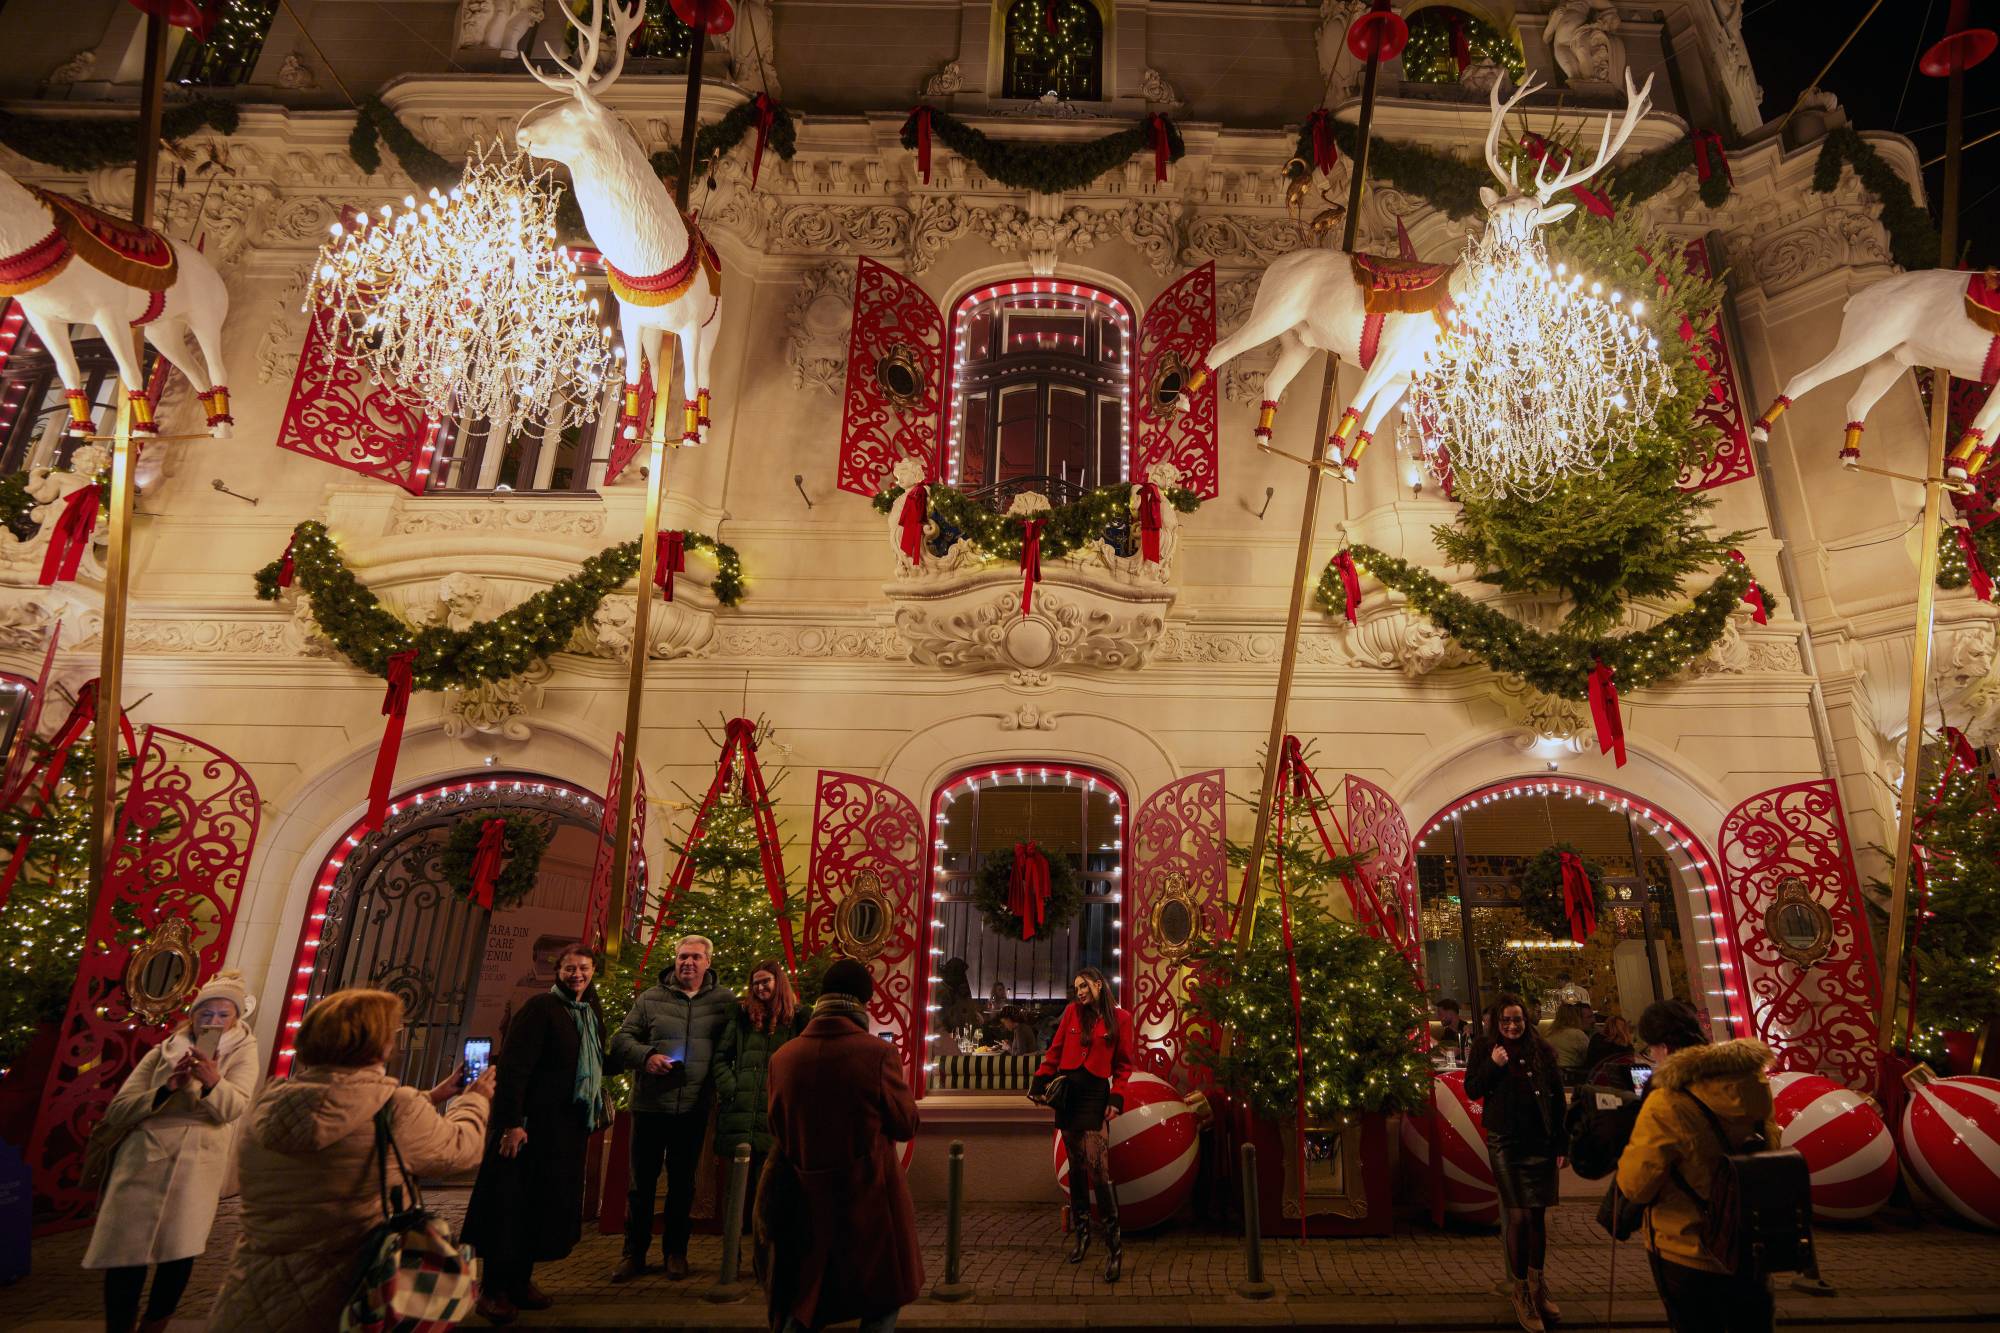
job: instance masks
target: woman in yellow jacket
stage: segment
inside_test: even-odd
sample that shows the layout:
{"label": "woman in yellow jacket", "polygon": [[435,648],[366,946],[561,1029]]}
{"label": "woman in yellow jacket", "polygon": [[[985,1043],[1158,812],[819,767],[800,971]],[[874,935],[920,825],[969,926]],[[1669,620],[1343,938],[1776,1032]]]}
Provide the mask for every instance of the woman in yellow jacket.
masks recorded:
{"label": "woman in yellow jacket", "polygon": [[1753,1271],[1729,1272],[1705,1253],[1701,1240],[1703,1224],[1700,1201],[1708,1198],[1724,1149],[1700,1102],[1719,1119],[1733,1149],[1760,1132],[1771,1145],[1780,1142],[1766,1070],[1773,1053],[1757,1041],[1737,1040],[1708,1045],[1692,1006],[1680,1000],[1657,1002],[1646,1009],[1639,1022],[1639,1041],[1655,1069],[1630,1140],[1619,1161],[1616,1183],[1628,1200],[1647,1205],[1646,1238],[1655,1281],[1672,1328],[1680,1333],[1765,1333],[1773,1327],[1774,1304],[1767,1277]]}

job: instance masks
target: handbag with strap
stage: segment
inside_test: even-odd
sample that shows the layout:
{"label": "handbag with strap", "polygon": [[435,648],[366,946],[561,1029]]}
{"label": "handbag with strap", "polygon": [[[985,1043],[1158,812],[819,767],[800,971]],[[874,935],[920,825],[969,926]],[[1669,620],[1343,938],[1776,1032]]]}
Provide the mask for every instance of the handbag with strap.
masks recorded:
{"label": "handbag with strap", "polygon": [[100,1120],[88,1136],[84,1150],[79,1182],[83,1189],[97,1193],[104,1188],[119,1149],[125,1140],[138,1126],[137,1120],[114,1124],[108,1120]]}
{"label": "handbag with strap", "polygon": [[[424,1208],[420,1190],[405,1165],[390,1128],[390,1104],[385,1104],[374,1117],[379,1188],[384,1219],[363,1242],[361,1270],[355,1288],[340,1317],[340,1333],[447,1333],[470,1313],[477,1298],[481,1263],[471,1248],[457,1243],[447,1222]],[[386,1163],[392,1153],[411,1195],[406,1209],[401,1186],[392,1190],[387,1181]]]}

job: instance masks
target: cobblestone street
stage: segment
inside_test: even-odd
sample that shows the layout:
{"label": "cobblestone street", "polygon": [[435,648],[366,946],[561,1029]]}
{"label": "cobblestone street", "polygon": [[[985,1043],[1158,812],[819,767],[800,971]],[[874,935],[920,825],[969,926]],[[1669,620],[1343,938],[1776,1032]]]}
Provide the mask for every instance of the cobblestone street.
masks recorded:
{"label": "cobblestone street", "polygon": [[[1244,1267],[1238,1239],[1185,1226],[1153,1239],[1129,1239],[1124,1280],[1113,1289],[1097,1281],[1099,1251],[1081,1268],[1064,1264],[1055,1207],[1022,1206],[973,1209],[964,1217],[964,1278],[977,1292],[968,1304],[921,1302],[904,1312],[903,1328],[1193,1328],[1233,1326],[1499,1330],[1512,1326],[1494,1286],[1500,1275],[1500,1248],[1495,1237],[1406,1227],[1394,1238],[1377,1240],[1266,1240],[1267,1275],[1279,1291],[1272,1301],[1248,1302],[1234,1295]],[[1956,1327],[2000,1323],[2000,1238],[1933,1221],[1920,1226],[1892,1211],[1864,1230],[1820,1230],[1823,1273],[1836,1295],[1780,1292],[1780,1323],[1794,1327]],[[761,1297],[720,1306],[704,1300],[719,1263],[719,1238],[697,1235],[691,1250],[693,1279],[673,1284],[656,1272],[620,1288],[608,1283],[619,1239],[592,1233],[569,1259],[537,1269],[538,1281],[560,1301],[555,1309],[519,1319],[523,1328],[760,1328]],[[101,1328],[98,1279],[77,1267],[90,1233],[81,1229],[37,1243],[34,1275],[0,1293],[0,1328],[55,1331]],[[1613,1256],[1588,1207],[1577,1202],[1551,1213],[1551,1278],[1570,1328],[1604,1327]],[[1631,1243],[1617,1249],[1612,1327],[1663,1327],[1641,1248]],[[224,1204],[207,1257],[198,1262],[176,1331],[199,1330],[238,1230],[234,1201]],[[928,1282],[942,1280],[945,1218],[941,1207],[920,1209]],[[465,1190],[437,1190],[432,1200],[454,1218],[465,1207]]]}

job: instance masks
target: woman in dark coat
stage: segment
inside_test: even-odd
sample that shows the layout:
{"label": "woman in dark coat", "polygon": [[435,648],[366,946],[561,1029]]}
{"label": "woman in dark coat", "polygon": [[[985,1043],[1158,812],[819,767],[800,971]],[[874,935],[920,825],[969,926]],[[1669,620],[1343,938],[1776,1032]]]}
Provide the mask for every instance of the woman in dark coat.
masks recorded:
{"label": "woman in dark coat", "polygon": [[1068,1164],[1073,1240],[1068,1262],[1080,1263],[1087,1252],[1091,1231],[1091,1188],[1095,1186],[1098,1216],[1107,1251],[1104,1281],[1116,1282],[1122,1274],[1122,1244],[1115,1191],[1108,1172],[1109,1121],[1123,1110],[1123,1084],[1134,1068],[1134,1036],[1131,1014],[1113,1002],[1109,984],[1099,969],[1085,967],[1073,979],[1074,1001],[1063,1011],[1054,1036],[1035,1073],[1030,1098],[1045,1103],[1053,1078],[1063,1078],[1063,1091],[1056,1109],[1056,1127],[1062,1136]]}
{"label": "woman in dark coat", "polygon": [[713,1067],[717,1096],[717,1117],[713,1143],[716,1156],[731,1160],[739,1143],[752,1148],[747,1198],[754,1200],[763,1163],[773,1143],[768,1118],[768,1069],[771,1056],[803,1029],[808,1015],[800,1011],[789,978],[777,960],[765,960],[754,968],[746,991],[719,1039]]}
{"label": "woman in dark coat", "polygon": [[566,1257],[581,1237],[585,1157],[588,1138],[604,1121],[603,1072],[604,1024],[594,986],[595,957],[579,945],[566,950],[558,960],[557,982],[549,992],[529,999],[513,1017],[500,1051],[487,1150],[468,1206],[462,1239],[476,1250],[485,1266],[477,1312],[494,1323],[509,1323],[521,1309],[546,1310],[554,1301],[533,1282],[533,1265]]}
{"label": "woman in dark coat", "polygon": [[1503,993],[1488,1014],[1486,1029],[1470,1053],[1465,1080],[1466,1095],[1483,1101],[1483,1130],[1504,1218],[1503,1231],[1516,1316],[1525,1331],[1539,1333],[1561,1312],[1548,1295],[1543,1269],[1546,1255],[1546,1209],[1558,1203],[1558,1162],[1564,1151],[1565,1098],[1556,1055],[1539,1033],[1519,996]]}

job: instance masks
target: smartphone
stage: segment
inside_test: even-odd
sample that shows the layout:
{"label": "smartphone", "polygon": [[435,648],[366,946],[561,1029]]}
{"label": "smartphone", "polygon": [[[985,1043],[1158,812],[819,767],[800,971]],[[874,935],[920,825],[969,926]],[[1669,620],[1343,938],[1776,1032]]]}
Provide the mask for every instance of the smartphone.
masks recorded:
{"label": "smartphone", "polygon": [[885,1042],[893,1044],[897,1041],[894,1034],[888,1031],[882,1031],[877,1034],[879,1038]]}
{"label": "smartphone", "polygon": [[216,1057],[223,1031],[219,1028],[204,1028],[197,1033],[194,1043],[195,1048],[206,1058],[212,1060]]}
{"label": "smartphone", "polygon": [[1635,1092],[1644,1092],[1654,1072],[1653,1067],[1635,1065],[1630,1068],[1630,1072]]}
{"label": "smartphone", "polygon": [[465,1069],[464,1081],[467,1086],[479,1077],[491,1063],[492,1043],[491,1038],[471,1038],[464,1042],[462,1059]]}

